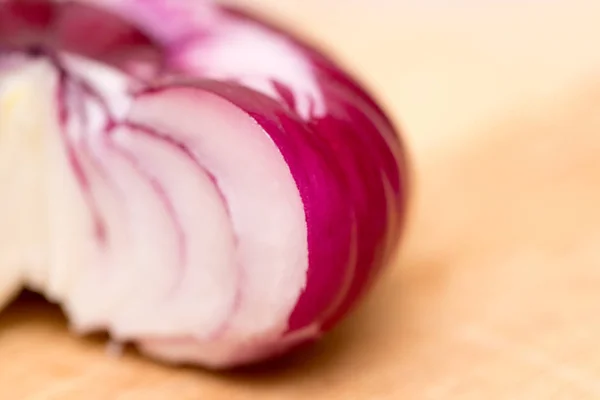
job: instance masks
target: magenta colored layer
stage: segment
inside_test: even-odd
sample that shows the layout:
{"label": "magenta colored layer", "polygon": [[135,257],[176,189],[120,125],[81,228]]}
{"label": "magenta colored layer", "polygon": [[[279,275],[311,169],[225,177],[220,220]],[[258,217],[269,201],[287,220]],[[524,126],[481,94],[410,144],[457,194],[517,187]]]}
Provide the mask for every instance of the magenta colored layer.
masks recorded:
{"label": "magenta colored layer", "polygon": [[[297,39],[297,44],[311,60],[327,103],[327,115],[304,124],[303,130],[295,125],[301,124],[280,111],[267,107],[257,110],[252,108],[253,103],[244,107],[267,129],[285,157],[300,190],[305,206],[308,230],[309,268],[307,288],[300,298],[289,322],[290,332],[316,322],[322,322],[326,331],[346,314],[363,294],[373,277],[383,267],[391,249],[384,248],[388,235],[398,236],[399,226],[389,228],[388,208],[400,215],[396,219],[401,221],[406,208],[406,168],[403,149],[398,132],[374,99],[349,74],[337,67],[335,62],[317,50]],[[347,269],[346,263],[350,245],[349,241],[352,222],[357,223],[357,256],[352,282],[341,304],[334,311],[330,310],[331,302],[335,299]],[[230,16],[245,21],[257,21],[282,35],[285,31],[268,22],[238,10],[227,8]],[[289,106],[293,105],[293,97],[285,92],[285,85],[279,85]],[[389,199],[385,191],[386,183],[393,189],[395,196]]]}

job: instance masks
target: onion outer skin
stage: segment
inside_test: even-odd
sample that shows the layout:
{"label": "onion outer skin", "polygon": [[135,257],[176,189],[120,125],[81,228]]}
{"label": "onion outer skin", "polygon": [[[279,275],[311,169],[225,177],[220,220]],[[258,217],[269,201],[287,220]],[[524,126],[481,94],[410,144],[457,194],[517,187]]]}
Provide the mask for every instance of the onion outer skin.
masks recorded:
{"label": "onion outer skin", "polygon": [[[255,362],[279,355],[301,344],[319,339],[353,309],[389,262],[401,234],[407,207],[408,188],[406,152],[396,128],[368,91],[336,63],[316,49],[269,22],[236,9],[205,2],[171,4],[163,1],[91,0],[44,2],[29,0],[22,4],[52,6],[59,16],[64,7],[105,10],[134,27],[126,34],[128,50],[145,65],[153,66],[142,75],[127,69],[130,61],[119,52],[122,36],[89,46],[85,52],[72,33],[76,27],[66,16],[61,25],[65,33],[52,44],[58,51],[77,54],[76,60],[60,67],[81,75],[100,76],[91,68],[92,63],[104,64],[122,85],[125,100],[119,103],[111,93],[99,93],[123,113],[113,116],[127,129],[113,141],[135,135],[127,123],[150,130],[159,126],[171,136],[181,139],[178,119],[195,119],[192,112],[187,117],[147,112],[153,104],[183,104],[190,98],[197,98],[198,109],[212,110],[214,120],[239,115],[241,126],[255,135],[252,143],[264,143],[263,133],[268,140],[266,156],[285,166],[279,179],[287,175],[299,200],[303,221],[291,231],[306,233],[295,242],[300,261],[293,268],[284,262],[275,267],[287,271],[281,276],[294,276],[295,286],[285,304],[273,299],[258,309],[266,321],[269,306],[285,316],[280,321],[265,322],[264,328],[252,330],[244,320],[253,314],[249,309],[210,335],[201,328],[155,329],[160,320],[131,325],[105,311],[106,318],[86,318],[92,303],[84,281],[93,282],[92,275],[80,271],[99,267],[72,268],[62,272],[43,272],[38,285],[24,282],[62,304],[75,330],[85,333],[97,330],[108,330],[116,340],[135,342],[143,352],[164,362],[202,365],[211,368],[227,368]],[[114,168],[99,149],[111,150],[112,133],[94,135],[88,169],[96,162]],[[149,171],[151,161],[142,172],[142,156],[129,148],[131,175],[146,180],[145,191],[153,187]],[[83,154],[81,143],[62,137],[66,147]],[[261,304],[261,291],[251,291],[249,303]],[[207,168],[207,174],[214,174],[216,186],[228,180]],[[201,152],[190,150],[191,159],[203,163]],[[96,87],[104,86],[104,76],[88,83]],[[127,308],[149,315],[143,304]],[[121,147],[121,165],[128,164],[126,153]],[[81,197],[77,209],[91,208]],[[0,31],[7,15],[0,12]],[[222,116],[214,103],[224,104]],[[90,218],[79,227],[93,225]],[[261,271],[258,263],[248,271]],[[119,287],[136,287],[125,281]],[[198,117],[199,127],[208,120]],[[75,259],[89,261],[88,254]],[[109,296],[98,291],[95,297]],[[225,195],[224,204],[233,201]],[[20,4],[4,0],[5,5]],[[79,64],[79,57],[89,60]]]}

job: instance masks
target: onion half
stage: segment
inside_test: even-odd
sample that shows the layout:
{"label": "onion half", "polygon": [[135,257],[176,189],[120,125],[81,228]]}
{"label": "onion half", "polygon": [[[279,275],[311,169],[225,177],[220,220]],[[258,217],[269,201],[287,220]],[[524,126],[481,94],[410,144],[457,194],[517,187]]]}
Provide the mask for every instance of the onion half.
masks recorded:
{"label": "onion half", "polygon": [[0,225],[13,228],[0,231],[0,302],[5,302],[25,284],[63,306],[75,332],[85,333],[106,329],[116,341],[133,342],[146,354],[163,361],[224,368],[263,360],[320,337],[350,311],[389,260],[399,238],[406,209],[407,186],[405,153],[398,132],[370,94],[329,58],[274,25],[243,12],[206,1],[172,2],[164,0],[5,0],[0,2],[0,191],[11,194],[0,202]]}

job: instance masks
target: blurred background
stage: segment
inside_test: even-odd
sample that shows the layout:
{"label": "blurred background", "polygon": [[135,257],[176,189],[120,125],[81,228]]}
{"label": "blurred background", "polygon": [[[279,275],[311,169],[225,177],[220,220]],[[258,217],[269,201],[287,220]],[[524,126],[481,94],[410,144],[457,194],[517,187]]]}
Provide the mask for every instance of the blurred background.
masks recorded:
{"label": "blurred background", "polygon": [[[190,371],[174,372],[136,359],[106,360],[101,346],[85,344],[64,335],[64,324],[56,312],[40,311],[26,319],[17,307],[1,320],[0,344],[19,355],[26,347],[43,370],[35,373],[35,384],[55,388],[52,393],[21,389],[22,398],[2,395],[13,364],[0,361],[0,398],[15,399],[274,399],[432,399],[525,399],[600,399],[600,166],[600,24],[599,1],[539,0],[455,0],[228,0],[270,16],[331,52],[370,87],[400,126],[412,158],[415,184],[407,229],[398,259],[364,305],[314,353],[301,354],[292,367],[279,365],[265,371],[222,377]],[[44,332],[44,343],[22,342],[24,333]],[[98,392],[90,395],[90,388],[98,381],[106,382]],[[78,372],[93,362],[94,372]],[[48,350],[48,340],[57,346]]]}

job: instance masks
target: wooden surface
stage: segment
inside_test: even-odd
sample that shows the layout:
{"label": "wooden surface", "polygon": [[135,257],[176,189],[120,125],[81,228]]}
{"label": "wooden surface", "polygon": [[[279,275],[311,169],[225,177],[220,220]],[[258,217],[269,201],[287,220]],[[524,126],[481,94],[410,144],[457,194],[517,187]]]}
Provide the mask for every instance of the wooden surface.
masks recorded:
{"label": "wooden surface", "polygon": [[404,127],[413,158],[417,185],[406,239],[400,257],[362,307],[345,324],[315,349],[256,371],[222,375],[196,370],[172,370],[130,354],[120,359],[107,356],[101,340],[82,340],[69,336],[59,311],[34,300],[21,300],[0,318],[0,398],[8,400],[159,400],[326,399],[330,400],[503,399],[600,399],[600,92],[599,9],[593,2],[524,0],[520,2],[458,1],[451,6],[436,6],[437,1],[407,1],[340,2],[263,0],[257,2],[335,50],[340,58],[352,64],[379,93]]}

